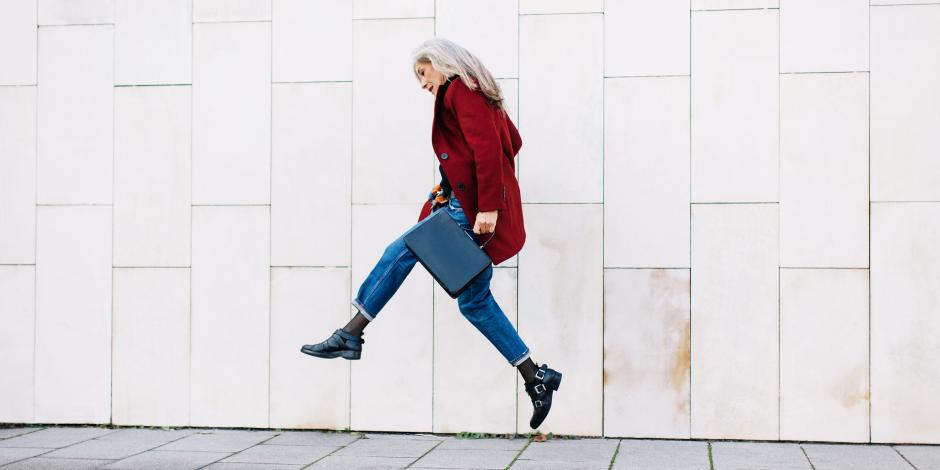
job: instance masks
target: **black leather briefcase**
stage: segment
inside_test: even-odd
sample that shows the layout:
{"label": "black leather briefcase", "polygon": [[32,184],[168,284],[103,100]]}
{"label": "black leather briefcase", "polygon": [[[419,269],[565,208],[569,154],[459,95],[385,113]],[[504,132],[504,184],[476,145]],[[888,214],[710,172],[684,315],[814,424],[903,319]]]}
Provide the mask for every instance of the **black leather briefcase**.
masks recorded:
{"label": "black leather briefcase", "polygon": [[[418,260],[439,284],[452,298],[456,298],[469,286],[471,282],[491,264],[492,260],[481,247],[445,210],[437,209],[403,235],[404,242],[415,255]],[[495,232],[488,235],[491,240]]]}

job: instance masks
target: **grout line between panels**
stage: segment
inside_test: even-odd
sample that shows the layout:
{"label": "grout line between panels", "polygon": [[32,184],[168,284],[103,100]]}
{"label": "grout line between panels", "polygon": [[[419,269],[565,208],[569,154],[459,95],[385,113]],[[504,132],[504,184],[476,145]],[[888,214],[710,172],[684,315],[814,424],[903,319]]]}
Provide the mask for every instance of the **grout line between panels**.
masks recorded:
{"label": "grout line between panels", "polygon": [[274,96],[273,72],[274,49],[273,33],[274,5],[278,2],[271,2],[271,16],[272,22],[268,29],[269,51],[269,81],[268,86],[269,104],[269,178],[268,223],[269,227],[268,250],[268,318],[268,355],[267,420],[267,426],[271,427],[271,389],[272,337],[273,313],[272,309],[273,303],[273,283],[274,269],[272,265],[273,257],[273,164],[274,157],[273,152],[273,141],[274,137],[273,120]]}
{"label": "grout line between panels", "polygon": [[778,201],[748,201],[726,202],[694,202],[694,201],[689,204],[696,205],[723,205],[721,204],[730,205],[736,205],[753,204],[751,205],[760,204],[778,204]]}
{"label": "grout line between panels", "polygon": [[[353,179],[355,136],[355,68],[355,60],[350,60],[350,66],[349,107],[350,111],[349,122],[350,129],[349,140],[349,180],[348,191],[350,204],[349,209],[349,268],[347,273],[348,287],[346,294],[348,303],[352,295],[353,268],[352,257],[353,253],[354,197],[354,177]],[[348,402],[347,417],[347,428],[352,430],[352,409],[353,405],[352,384],[352,375],[353,365],[350,360],[347,366],[347,398]],[[349,9],[350,35],[350,56],[355,57],[354,53],[356,37],[353,16],[352,3],[350,2],[346,4]],[[350,308],[347,304],[347,322],[353,317]]]}
{"label": "grout line between panels", "polygon": [[276,85],[283,84],[311,84],[334,83],[352,83],[352,80],[308,80],[286,81],[276,81],[272,80],[272,84]]}
{"label": "grout line between panels", "polygon": [[688,213],[689,217],[688,225],[689,237],[688,263],[689,267],[689,309],[688,313],[689,325],[689,388],[688,392],[689,410],[689,422],[688,433],[690,439],[693,431],[692,423],[692,376],[693,372],[692,361],[693,352],[692,335],[693,328],[692,321],[692,312],[693,300],[692,295],[693,277],[693,273],[691,260],[692,256],[692,239],[693,235],[692,224],[692,142],[693,135],[692,130],[692,102],[693,56],[692,39],[693,17],[691,7],[692,0],[689,0],[689,8],[688,19],[689,25],[688,48],[689,52],[688,59],[689,72],[688,89],[688,109],[689,113],[688,126],[689,145],[688,170],[689,180],[688,184],[689,192],[689,209]]}
{"label": "grout line between panels", "polygon": [[[110,265],[110,298],[109,311],[110,319],[109,324],[110,328],[109,335],[109,371],[108,410],[109,424],[113,424],[114,359],[114,327],[115,317],[114,312],[115,292],[114,287],[115,283],[114,278],[115,213],[116,159],[115,143],[116,139],[116,100],[117,91],[114,87],[116,75],[116,28],[111,27],[111,62],[112,62],[110,95],[112,100],[111,128],[111,205],[110,216],[111,241],[110,252],[111,256]],[[116,5],[112,4],[112,18],[116,18]]]}
{"label": "grout line between panels", "polygon": [[646,75],[642,74],[636,75],[604,75],[603,78],[608,79],[632,79],[655,78],[668,78],[685,77],[689,77],[689,74],[650,74]]}
{"label": "grout line between panels", "polygon": [[272,23],[272,20],[229,20],[207,21],[195,21],[195,20],[191,23],[196,24],[224,24],[247,23]]}
{"label": "grout line between panels", "polygon": [[758,8],[736,8],[714,9],[692,9],[689,11],[698,13],[701,12],[716,12],[739,11],[752,11],[775,10],[779,10],[779,7],[760,7]]}
{"label": "grout line between panels", "polygon": [[[605,256],[606,193],[605,163],[606,157],[606,81],[603,74],[606,69],[606,36],[607,18],[604,14],[601,23],[602,27],[601,38],[601,56],[602,60],[601,83],[601,176],[602,180],[601,187],[601,304],[601,360],[601,426],[600,433],[603,438],[605,434],[605,424],[606,386],[604,378],[606,367],[606,339],[605,335],[606,321],[606,299],[605,291],[606,271],[603,267]],[[602,4],[602,10],[606,11],[606,0]]]}
{"label": "grout line between panels", "polygon": [[[436,314],[436,303],[435,299],[436,295],[435,285],[435,281],[431,279],[431,371],[431,408],[430,431],[433,433],[435,425],[435,390],[436,376],[435,372],[436,346],[436,336],[435,332]],[[431,35],[437,38],[437,3],[435,0],[432,5],[434,19],[432,23],[433,30]],[[432,180],[436,179],[436,174],[432,173],[434,176]],[[436,113],[436,106],[433,107],[434,113]],[[408,65],[413,67],[413,63]],[[419,457],[415,462],[421,458]]]}
{"label": "grout line between panels", "polygon": [[33,261],[36,265],[34,269],[33,290],[33,352],[32,401],[31,420],[35,422],[36,410],[36,385],[37,367],[38,321],[38,272],[40,267],[38,261],[38,250],[39,234],[38,229],[39,207],[38,203],[39,181],[39,111],[39,78],[40,46],[38,21],[39,9],[37,0],[36,5],[36,15],[37,25],[35,33],[36,41],[36,52],[35,75],[36,87],[34,103],[34,124],[35,128],[34,137],[34,231],[33,239],[34,249]]}
{"label": "grout line between panels", "polygon": [[395,20],[408,20],[435,19],[435,16],[415,16],[411,17],[365,17],[357,18],[353,17],[351,21],[372,21]]}
{"label": "grout line between panels", "polygon": [[841,71],[797,71],[787,72],[779,71],[778,73],[781,75],[802,75],[825,74],[854,74],[858,73],[862,74],[869,73],[869,70],[843,70]]}
{"label": "grout line between panels", "polygon": [[529,16],[557,16],[580,15],[595,15],[599,14],[603,15],[605,11],[584,11],[582,12],[555,12],[533,13],[518,13],[518,16],[522,17]]}
{"label": "grout line between panels", "polygon": [[940,2],[921,2],[919,3],[902,3],[880,4],[870,4],[869,7],[882,7],[915,6],[923,6],[936,5],[940,5]]}
{"label": "grout line between panels", "polygon": [[[867,210],[868,220],[868,258],[867,262],[869,269],[867,278],[868,288],[868,320],[867,337],[868,335],[867,368],[868,414],[867,419],[868,423],[868,443],[872,442],[871,409],[871,315],[872,308],[871,299],[871,212],[872,207],[871,200],[871,76],[867,76],[867,106],[868,110],[867,123],[868,140],[866,152],[868,159],[867,164],[868,176],[867,180],[868,198]],[[868,12],[868,69],[872,70],[871,55],[871,5],[869,5]]]}
{"label": "grout line between panels", "polygon": [[[521,101],[522,96],[521,91],[522,76],[521,71],[521,43],[522,39],[521,26],[521,14],[520,0],[516,0],[516,28],[516,57],[517,61],[515,75],[517,76],[516,83],[516,97],[517,129],[521,135],[522,123],[521,117],[522,107]],[[521,320],[519,295],[521,258],[517,252],[516,257],[516,328],[517,334],[520,334],[520,318]],[[515,398],[514,420],[515,424],[515,432],[519,433],[519,386],[520,378],[514,374]],[[518,173],[517,184],[521,189],[521,162],[516,160],[516,168]]]}
{"label": "grout line between panels", "polygon": [[[192,330],[193,320],[193,262],[194,218],[195,206],[193,202],[194,185],[193,174],[193,148],[194,134],[193,130],[194,114],[194,88],[190,87],[189,104],[190,112],[189,133],[190,147],[189,151],[190,189],[189,199],[190,209],[190,246],[189,293],[188,318],[189,322],[188,335],[188,380],[187,425],[192,425],[192,367],[193,335]],[[190,25],[190,80],[195,86],[195,50],[195,23]],[[190,16],[194,14],[190,4]]]}
{"label": "grout line between panels", "polygon": [[781,215],[780,207],[781,199],[781,185],[782,181],[781,172],[781,140],[782,119],[781,96],[781,17],[779,9],[776,16],[777,24],[777,63],[778,67],[776,76],[777,82],[777,163],[777,247],[777,287],[778,343],[776,364],[778,369],[777,412],[777,440],[781,438],[782,402],[782,387],[781,383],[782,371],[781,361],[782,337],[781,275]]}
{"label": "grout line between panels", "polygon": [[192,83],[155,83],[145,84],[147,83],[139,84],[119,84],[115,83],[112,88],[144,87],[164,87],[187,86],[192,86]]}
{"label": "grout line between panels", "polygon": [[[940,203],[940,200],[912,200],[904,201],[900,200],[888,201],[876,201],[870,200],[869,202],[873,204],[886,204],[899,203],[903,204],[916,203],[924,203],[933,204]],[[870,160],[870,154],[869,157]]]}
{"label": "grout line between panels", "polygon": [[67,27],[80,26],[114,26],[116,23],[70,23],[66,24],[37,24],[37,28],[51,28]]}

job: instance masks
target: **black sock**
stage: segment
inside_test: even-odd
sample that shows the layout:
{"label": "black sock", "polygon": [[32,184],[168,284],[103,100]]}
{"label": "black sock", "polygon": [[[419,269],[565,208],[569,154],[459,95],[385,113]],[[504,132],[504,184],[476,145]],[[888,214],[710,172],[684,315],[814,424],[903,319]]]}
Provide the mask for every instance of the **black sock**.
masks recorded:
{"label": "black sock", "polygon": [[524,382],[529,383],[535,380],[535,376],[537,369],[537,365],[532,361],[531,356],[517,366],[517,368],[522,376],[524,380]]}
{"label": "black sock", "polygon": [[370,320],[366,317],[360,312],[357,313],[342,329],[347,332],[356,336],[361,336],[365,327],[369,324]]}

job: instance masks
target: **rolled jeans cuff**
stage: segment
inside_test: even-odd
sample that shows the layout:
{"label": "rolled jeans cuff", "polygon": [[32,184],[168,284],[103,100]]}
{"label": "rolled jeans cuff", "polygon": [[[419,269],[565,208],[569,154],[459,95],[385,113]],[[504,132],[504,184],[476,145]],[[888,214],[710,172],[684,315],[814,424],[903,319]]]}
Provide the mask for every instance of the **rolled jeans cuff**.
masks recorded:
{"label": "rolled jeans cuff", "polygon": [[352,299],[351,303],[358,311],[370,321],[374,320],[374,316],[368,313],[364,306],[363,307],[361,303],[359,303],[357,299]]}
{"label": "rolled jeans cuff", "polygon": [[526,360],[530,355],[530,351],[527,350],[521,357],[516,360],[511,362],[511,364],[515,367],[516,367]]}

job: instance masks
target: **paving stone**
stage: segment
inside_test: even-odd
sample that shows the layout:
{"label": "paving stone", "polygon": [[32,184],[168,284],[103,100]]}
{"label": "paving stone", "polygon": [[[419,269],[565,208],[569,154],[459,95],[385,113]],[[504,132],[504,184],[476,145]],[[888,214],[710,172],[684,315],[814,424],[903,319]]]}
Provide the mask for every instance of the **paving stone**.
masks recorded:
{"label": "paving stone", "polygon": [[302,465],[266,464],[238,463],[216,463],[203,468],[207,470],[297,470],[305,467]]}
{"label": "paving stone", "polygon": [[483,449],[490,450],[513,450],[517,451],[523,448],[530,440],[522,438],[505,439],[499,438],[471,439],[460,439],[452,437],[447,437],[435,450]]}
{"label": "paving stone", "polygon": [[230,453],[239,452],[269,439],[275,435],[273,432],[263,431],[231,430],[205,430],[175,441],[158,448],[158,450],[189,451],[216,452],[226,452]]}
{"label": "paving stone", "polygon": [[114,432],[113,429],[90,427],[58,427],[56,428],[49,428],[0,441],[0,447],[29,447],[58,448],[67,446],[98,437]]}
{"label": "paving stone", "polygon": [[223,462],[258,463],[283,464],[309,464],[335,451],[339,447],[333,447],[269,445],[265,444],[252,447],[223,460]]}
{"label": "paving stone", "polygon": [[298,445],[321,446],[331,446],[338,447],[347,445],[360,438],[358,435],[347,433],[335,433],[312,431],[295,431],[293,432],[284,432],[265,442],[266,444],[277,445]]}
{"label": "paving stone", "polygon": [[368,456],[340,455],[332,454],[306,468],[311,469],[352,470],[386,470],[401,469],[405,468],[416,459],[412,457],[386,457]]}
{"label": "paving stone", "polygon": [[32,427],[26,427],[24,428],[0,428],[0,439],[7,439],[18,436],[38,431],[44,428]]}
{"label": "paving stone", "polygon": [[371,439],[389,439],[412,440],[425,440],[440,441],[446,439],[448,436],[440,436],[432,434],[413,434],[391,433],[364,433],[364,438]]}
{"label": "paving stone", "polygon": [[530,460],[517,460],[510,468],[514,470],[607,470],[609,465],[592,464],[584,462],[545,462]]}
{"label": "paving stone", "polygon": [[146,451],[187,436],[193,434],[196,430],[164,430],[142,429],[124,429],[93,439],[51,452],[44,457],[57,458],[78,458],[118,460]]}
{"label": "paving stone", "polygon": [[763,469],[784,470],[813,470],[798,444],[762,442],[712,442],[712,458],[715,469],[726,470],[759,470]]}
{"label": "paving stone", "polygon": [[889,445],[851,445],[829,444],[802,444],[815,470],[912,470],[911,466]]}
{"label": "paving stone", "polygon": [[3,467],[4,470],[88,470],[101,468],[113,461],[105,460],[71,459],[37,458],[33,458],[25,460]]}
{"label": "paving stone", "polygon": [[98,440],[122,441],[127,442],[161,442],[165,443],[198,433],[203,431],[196,429],[156,429],[134,428],[126,428],[117,430],[112,433],[96,438]]}
{"label": "paving stone", "polygon": [[48,448],[14,448],[0,448],[0,466],[39,455],[46,452],[50,452]]}
{"label": "paving stone", "polygon": [[411,467],[420,468],[445,468],[504,469],[511,463],[519,451],[507,450],[482,450],[472,449],[440,450],[436,448],[416,461]]}
{"label": "paving stone", "polygon": [[158,470],[192,470],[200,468],[222,459],[231,454],[224,452],[197,452],[152,450],[121,460],[111,463],[103,468],[110,469]]}
{"label": "paving stone", "polygon": [[554,439],[543,442],[533,442],[528,445],[519,457],[518,462],[526,460],[535,461],[539,463],[566,464],[580,464],[586,467],[597,465],[607,467],[610,463],[620,440],[614,439],[597,438],[599,439]]}
{"label": "paving stone", "polygon": [[903,446],[893,446],[898,451],[919,470],[940,470],[940,446],[936,445],[907,445]]}
{"label": "paving stone", "polygon": [[703,441],[662,440],[622,439],[612,469],[617,470],[708,470],[710,466],[708,456],[708,443]]}
{"label": "paving stone", "polygon": [[337,451],[332,455],[349,456],[403,457],[411,457],[413,460],[422,455],[435,446],[439,444],[439,440],[429,440],[421,439],[411,440],[396,438],[373,438],[369,439],[360,439]]}

